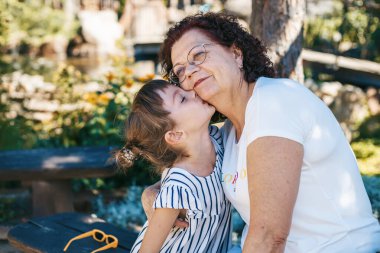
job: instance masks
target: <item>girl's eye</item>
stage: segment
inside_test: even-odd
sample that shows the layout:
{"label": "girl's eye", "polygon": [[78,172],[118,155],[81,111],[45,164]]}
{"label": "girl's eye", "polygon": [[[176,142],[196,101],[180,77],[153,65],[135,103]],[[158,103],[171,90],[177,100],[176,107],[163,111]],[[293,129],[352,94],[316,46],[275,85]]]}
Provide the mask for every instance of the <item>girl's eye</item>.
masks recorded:
{"label": "girl's eye", "polygon": [[181,100],[181,102],[182,104],[185,100],[186,99],[184,95]]}

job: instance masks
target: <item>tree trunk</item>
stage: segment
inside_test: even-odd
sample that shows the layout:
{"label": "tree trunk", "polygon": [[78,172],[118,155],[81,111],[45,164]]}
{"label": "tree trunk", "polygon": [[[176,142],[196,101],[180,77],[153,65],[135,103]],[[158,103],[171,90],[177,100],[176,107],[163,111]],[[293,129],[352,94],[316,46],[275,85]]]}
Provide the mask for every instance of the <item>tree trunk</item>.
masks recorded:
{"label": "tree trunk", "polygon": [[303,83],[303,70],[301,57],[303,33],[303,22],[305,14],[305,0],[252,0],[252,14],[250,28],[253,35],[263,41],[269,50],[269,56],[274,63],[276,68],[278,77],[288,77]]}

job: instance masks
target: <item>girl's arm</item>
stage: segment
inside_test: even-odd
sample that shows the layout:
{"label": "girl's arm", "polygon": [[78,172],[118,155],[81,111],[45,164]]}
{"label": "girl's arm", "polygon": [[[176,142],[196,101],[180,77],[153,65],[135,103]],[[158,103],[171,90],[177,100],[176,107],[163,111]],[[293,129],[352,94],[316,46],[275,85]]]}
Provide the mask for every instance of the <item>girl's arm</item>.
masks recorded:
{"label": "girl's arm", "polygon": [[148,227],[143,240],[142,245],[139,252],[142,253],[150,253],[159,252],[169,233],[173,226],[175,221],[180,213],[180,209],[164,208],[159,208],[154,211],[149,223]]}
{"label": "girl's arm", "polygon": [[252,142],[248,147],[247,156],[248,187],[250,199],[250,224],[248,234],[243,249],[243,253],[259,252],[284,252],[286,241],[290,228],[293,210],[297,196],[299,186],[301,169],[303,160],[303,146],[299,143],[285,138],[277,137],[261,137]]}

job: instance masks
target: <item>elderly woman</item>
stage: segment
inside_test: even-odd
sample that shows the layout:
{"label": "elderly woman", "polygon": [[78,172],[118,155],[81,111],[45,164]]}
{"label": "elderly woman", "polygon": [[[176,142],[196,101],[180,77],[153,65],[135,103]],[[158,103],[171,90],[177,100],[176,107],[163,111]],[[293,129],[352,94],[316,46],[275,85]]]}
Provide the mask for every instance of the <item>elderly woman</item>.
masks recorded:
{"label": "elderly woman", "polygon": [[[225,193],[246,224],[242,238],[243,252],[289,252],[293,253],[318,252],[374,252],[380,249],[380,229],[378,221],[373,217],[369,200],[362,182],[355,157],[336,119],[326,105],[305,87],[289,79],[275,79],[272,65],[261,42],[242,28],[234,17],[223,14],[207,13],[187,17],[172,27],[168,32],[162,48],[162,59],[165,76],[185,90],[193,90],[202,98],[228,118],[223,127],[225,152],[221,178]],[[143,203],[152,198],[154,187],[150,187],[143,195]]]}

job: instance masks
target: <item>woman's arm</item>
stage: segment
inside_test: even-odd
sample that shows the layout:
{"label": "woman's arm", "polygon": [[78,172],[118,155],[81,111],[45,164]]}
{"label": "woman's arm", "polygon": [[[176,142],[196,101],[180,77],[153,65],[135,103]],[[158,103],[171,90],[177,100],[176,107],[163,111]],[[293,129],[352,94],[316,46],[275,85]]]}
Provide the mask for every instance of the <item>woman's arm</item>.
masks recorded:
{"label": "woman's arm", "polygon": [[139,252],[142,253],[150,253],[159,252],[169,233],[173,226],[175,221],[180,213],[180,209],[163,208],[159,208],[154,211],[149,223],[148,227],[146,232]]}
{"label": "woman's arm", "polygon": [[[160,189],[161,185],[160,180],[156,183],[148,187],[143,191],[141,199],[142,205],[148,220],[150,220],[154,213],[153,204]],[[181,216],[177,218],[174,224],[177,227],[184,228],[188,227],[188,223],[184,219],[186,215],[184,212],[181,212]]]}
{"label": "woman's arm", "polygon": [[293,209],[297,197],[300,179],[301,170],[303,159],[303,146],[299,143],[285,138],[277,137],[261,137],[252,142],[248,147],[247,151],[248,181],[248,187],[250,199],[250,226],[244,246],[243,253],[261,252],[284,252],[285,246],[291,223]]}

